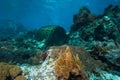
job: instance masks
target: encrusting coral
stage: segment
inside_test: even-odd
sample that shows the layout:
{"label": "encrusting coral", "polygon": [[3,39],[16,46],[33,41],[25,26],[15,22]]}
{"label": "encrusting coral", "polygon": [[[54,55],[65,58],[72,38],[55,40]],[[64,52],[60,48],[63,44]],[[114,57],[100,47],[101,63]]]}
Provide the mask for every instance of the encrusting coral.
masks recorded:
{"label": "encrusting coral", "polygon": [[70,77],[70,75],[76,76],[81,75],[81,74],[84,70],[84,68],[78,56],[78,54],[71,54],[70,49],[70,48],[71,47],[67,46],[65,51],[62,53],[61,54],[62,50],[59,54],[59,57],[58,58],[55,65],[55,73],[58,78],[63,79],[69,79]]}

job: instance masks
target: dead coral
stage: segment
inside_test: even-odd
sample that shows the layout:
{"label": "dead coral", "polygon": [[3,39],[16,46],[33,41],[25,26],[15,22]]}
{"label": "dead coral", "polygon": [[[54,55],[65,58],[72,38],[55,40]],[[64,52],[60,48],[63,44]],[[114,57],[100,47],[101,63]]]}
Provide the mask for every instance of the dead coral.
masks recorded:
{"label": "dead coral", "polygon": [[65,51],[62,53],[60,51],[59,56],[56,62],[55,67],[55,73],[57,77],[62,79],[66,79],[70,78],[70,75],[76,76],[81,75],[80,72],[81,74],[84,70],[83,66],[77,54],[76,55],[74,54],[75,55],[71,54],[70,49],[70,48],[71,47],[67,46]]}

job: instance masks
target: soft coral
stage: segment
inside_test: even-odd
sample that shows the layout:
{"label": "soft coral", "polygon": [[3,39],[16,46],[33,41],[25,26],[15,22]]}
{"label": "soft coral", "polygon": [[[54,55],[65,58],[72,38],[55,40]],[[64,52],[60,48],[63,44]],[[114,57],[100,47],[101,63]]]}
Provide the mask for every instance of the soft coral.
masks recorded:
{"label": "soft coral", "polygon": [[70,49],[70,48],[71,47],[67,46],[65,51],[62,53],[62,50],[59,54],[59,56],[56,62],[55,67],[55,73],[58,78],[65,79],[65,80],[69,78],[70,76],[71,75],[77,76],[82,74],[80,73],[82,73],[84,69],[82,64],[78,56],[78,54],[74,55],[76,54],[71,54]]}

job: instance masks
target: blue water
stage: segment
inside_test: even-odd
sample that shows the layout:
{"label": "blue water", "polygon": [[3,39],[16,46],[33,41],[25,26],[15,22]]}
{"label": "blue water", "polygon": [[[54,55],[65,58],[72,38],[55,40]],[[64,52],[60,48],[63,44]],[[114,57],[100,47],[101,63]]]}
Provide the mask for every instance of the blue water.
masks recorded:
{"label": "blue water", "polygon": [[29,28],[37,28],[46,25],[52,24],[56,25],[60,25],[64,27],[67,30],[69,30],[71,25],[73,22],[73,20],[72,19],[74,14],[78,12],[81,6],[86,6],[90,9],[92,13],[97,14],[102,14],[104,10],[104,8],[108,6],[110,4],[116,5],[120,5],[120,0],[0,0],[0,20],[7,19],[16,21],[21,23],[25,26]]}

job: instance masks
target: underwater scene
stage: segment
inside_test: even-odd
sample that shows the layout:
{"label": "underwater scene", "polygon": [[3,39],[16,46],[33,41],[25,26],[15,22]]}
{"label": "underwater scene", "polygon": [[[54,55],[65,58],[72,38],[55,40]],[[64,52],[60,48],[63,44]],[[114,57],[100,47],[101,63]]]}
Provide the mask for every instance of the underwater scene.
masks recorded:
{"label": "underwater scene", "polygon": [[0,80],[120,80],[120,0],[0,0]]}

